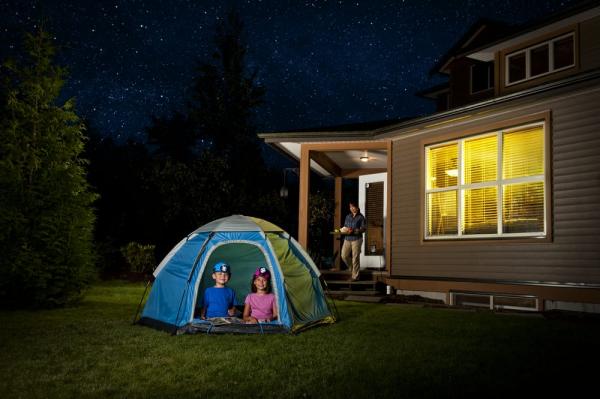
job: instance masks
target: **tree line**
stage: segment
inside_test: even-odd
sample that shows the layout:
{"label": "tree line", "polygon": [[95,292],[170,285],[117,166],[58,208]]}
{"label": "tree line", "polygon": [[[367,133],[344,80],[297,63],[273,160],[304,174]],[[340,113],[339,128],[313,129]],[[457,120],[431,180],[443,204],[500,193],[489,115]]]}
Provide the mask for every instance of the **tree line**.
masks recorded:
{"label": "tree line", "polygon": [[245,62],[246,52],[242,20],[233,11],[216,28],[212,58],[198,64],[192,92],[184,107],[166,116],[155,116],[146,131],[148,142],[119,144],[92,128],[77,116],[74,98],[59,105],[58,100],[67,72],[54,64],[55,49],[49,34],[42,30],[26,36],[23,55],[16,60],[7,60],[2,63],[0,125],[0,305],[12,307],[43,307],[64,305],[77,300],[97,274],[113,275],[123,268],[120,248],[132,241],[155,244],[158,257],[162,256],[178,241],[196,228],[214,219],[232,214],[246,214],[265,218],[287,229],[295,218],[285,200],[278,196],[282,171],[265,165],[262,154],[265,149],[257,137],[253,117],[255,109],[263,102],[265,89],[257,83],[256,72],[247,70]]}

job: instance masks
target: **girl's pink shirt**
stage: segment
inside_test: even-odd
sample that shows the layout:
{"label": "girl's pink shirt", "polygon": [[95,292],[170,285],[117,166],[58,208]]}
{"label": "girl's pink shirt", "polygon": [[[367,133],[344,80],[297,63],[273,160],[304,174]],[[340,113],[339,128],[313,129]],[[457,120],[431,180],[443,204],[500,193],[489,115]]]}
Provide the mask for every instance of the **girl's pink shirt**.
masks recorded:
{"label": "girl's pink shirt", "polygon": [[258,320],[273,319],[273,309],[275,298],[274,294],[271,293],[260,295],[256,293],[250,293],[245,300],[245,304],[250,304],[251,312],[250,316],[255,318]]}

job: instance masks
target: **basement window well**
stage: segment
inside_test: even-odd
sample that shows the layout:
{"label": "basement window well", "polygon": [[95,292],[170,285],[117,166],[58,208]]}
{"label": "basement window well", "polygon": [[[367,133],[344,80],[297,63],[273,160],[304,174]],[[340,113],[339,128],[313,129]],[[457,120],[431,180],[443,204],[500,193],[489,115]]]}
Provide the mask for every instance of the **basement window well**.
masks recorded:
{"label": "basement window well", "polygon": [[529,311],[539,311],[539,302],[537,297],[524,295],[499,294],[493,293],[456,292],[450,292],[450,305],[455,306],[474,308],[486,308],[492,310],[506,310]]}

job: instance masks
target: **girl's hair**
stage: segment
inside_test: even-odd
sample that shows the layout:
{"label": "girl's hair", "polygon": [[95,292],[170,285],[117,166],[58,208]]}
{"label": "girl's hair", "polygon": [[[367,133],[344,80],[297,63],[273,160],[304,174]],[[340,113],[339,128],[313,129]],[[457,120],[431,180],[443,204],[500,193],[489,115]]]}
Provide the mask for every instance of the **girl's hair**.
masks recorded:
{"label": "girl's hair", "polygon": [[[253,276],[251,284],[251,291],[252,293],[256,293],[257,291],[257,289],[254,283],[257,277],[258,276]],[[266,291],[267,293],[271,293],[271,288],[270,279],[266,279],[267,285]]]}

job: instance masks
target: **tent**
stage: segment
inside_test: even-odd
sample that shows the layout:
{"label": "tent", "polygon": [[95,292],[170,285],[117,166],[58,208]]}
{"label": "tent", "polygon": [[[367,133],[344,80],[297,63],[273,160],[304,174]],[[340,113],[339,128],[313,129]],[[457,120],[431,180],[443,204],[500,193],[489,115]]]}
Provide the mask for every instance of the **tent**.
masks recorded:
{"label": "tent", "polygon": [[[153,273],[155,279],[140,318],[139,323],[170,331],[176,334],[202,332],[232,332],[251,333],[296,332],[318,324],[333,323],[335,319],[326,300],[320,280],[320,272],[310,257],[294,238],[277,226],[262,219],[240,215],[233,215],[209,223],[199,228],[180,241],[166,256]],[[278,320],[254,325],[233,322],[229,319],[203,320],[199,317],[204,290],[213,285],[212,266],[222,260],[231,266],[231,277],[227,285],[235,290],[238,303],[243,304],[246,296],[251,290],[252,275],[257,267],[266,266],[271,273],[271,288],[276,297],[279,316]]]}

